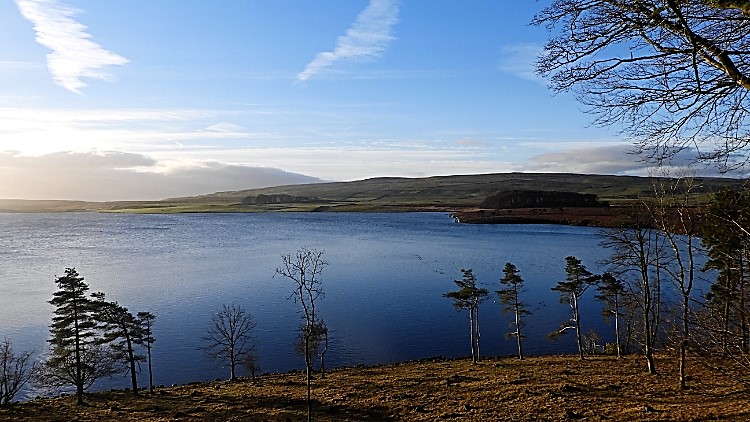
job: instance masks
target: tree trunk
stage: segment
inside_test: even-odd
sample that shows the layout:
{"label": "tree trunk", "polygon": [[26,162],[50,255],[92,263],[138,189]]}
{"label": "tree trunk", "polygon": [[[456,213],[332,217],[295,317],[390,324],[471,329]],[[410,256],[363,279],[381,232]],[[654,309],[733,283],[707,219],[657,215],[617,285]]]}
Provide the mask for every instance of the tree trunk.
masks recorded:
{"label": "tree trunk", "polygon": [[684,296],[683,311],[683,322],[682,327],[683,333],[682,338],[680,344],[680,352],[679,373],[680,379],[679,384],[681,389],[685,389],[686,385],[686,351],[688,343],[688,310],[689,310],[687,302],[688,298]]}
{"label": "tree trunk", "polygon": [[621,347],[620,333],[619,324],[619,302],[616,293],[615,298],[615,319],[614,321],[615,325],[616,347],[616,354],[618,358],[622,358]]}
{"label": "tree trunk", "polygon": [[326,372],[325,367],[325,355],[328,350],[328,334],[327,329],[323,332],[324,338],[324,348],[322,352],[321,353],[321,377],[325,377]]}
{"label": "tree trunk", "polygon": [[641,280],[643,292],[643,305],[644,353],[647,363],[647,373],[654,375],[657,373],[653,356],[652,343],[653,338],[651,316],[652,305],[651,286],[649,281],[648,266],[645,261],[646,259],[646,253],[641,243],[640,255],[641,265]]}
{"label": "tree trunk", "polygon": [[84,389],[82,371],[80,337],[78,315],[78,303],[74,298],[73,308],[74,306],[74,324],[75,346],[75,379],[76,389],[77,405],[84,405],[83,396]]}
{"label": "tree trunk", "polygon": [[644,302],[644,352],[647,363],[647,369],[648,373],[653,375],[657,374],[654,360],[651,340],[652,336],[651,327],[651,323],[648,308],[650,306],[650,302],[647,308]]}
{"label": "tree trunk", "polygon": [[478,363],[481,359],[480,350],[480,340],[481,336],[480,331],[479,317],[479,313],[478,304],[475,308],[475,321],[476,343],[476,351],[477,361]]}
{"label": "tree trunk", "polygon": [[470,335],[471,351],[472,363],[477,363],[477,361],[475,351],[474,327],[474,314],[472,309],[471,308],[469,309],[470,313],[470,317],[469,315],[470,323]]}
{"label": "tree trunk", "polygon": [[148,370],[149,372],[149,389],[151,393],[154,393],[154,389],[152,371],[151,347],[151,344],[149,340],[147,343]]}
{"label": "tree trunk", "polygon": [[[739,307],[740,318],[741,336],[741,350],[745,353],[750,353],[750,329],[748,325],[746,307],[746,286],[745,277],[746,279],[744,264],[745,260],[741,258],[740,268],[739,285],[740,300]],[[743,255],[744,257],[747,251],[743,251]]]}
{"label": "tree trunk", "polygon": [[312,364],[310,354],[310,345],[309,343],[310,339],[311,327],[308,326],[306,332],[304,333],[305,351],[306,373],[307,405],[307,421],[310,422],[312,421],[312,414],[311,391],[311,370]]}
{"label": "tree trunk", "polygon": [[582,341],[580,330],[579,314],[578,303],[578,298],[576,294],[572,292],[572,301],[573,313],[575,325],[576,337],[579,354],[580,360],[584,360],[583,346]]}
{"label": "tree trunk", "polygon": [[128,357],[128,361],[130,366],[131,378],[131,382],[133,390],[133,395],[136,396],[139,394],[138,389],[136,369],[136,363],[132,343],[130,336],[126,331],[125,336],[127,347]]}
{"label": "tree trunk", "polygon": [[[730,323],[730,315],[731,309],[729,296],[733,290],[733,286],[732,279],[733,279],[732,266],[733,262],[731,260],[727,265],[728,268],[726,277],[725,292],[723,311],[723,330],[721,342],[722,344],[722,348],[725,354],[729,353]],[[740,261],[740,265],[742,265],[742,258]]]}
{"label": "tree trunk", "polygon": [[516,303],[515,321],[518,352],[518,354],[519,360],[523,360],[522,342],[521,333],[520,316],[518,306]]}

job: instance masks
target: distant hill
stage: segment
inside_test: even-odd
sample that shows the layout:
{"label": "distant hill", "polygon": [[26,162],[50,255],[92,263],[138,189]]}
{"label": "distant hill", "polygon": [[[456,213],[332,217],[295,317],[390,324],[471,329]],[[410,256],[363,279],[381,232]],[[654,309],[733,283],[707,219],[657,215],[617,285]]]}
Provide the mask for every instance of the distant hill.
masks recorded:
{"label": "distant hill", "polygon": [[[375,178],[357,181],[308,184],[222,192],[192,197],[166,199],[161,201],[135,202],[110,202],[20,201],[0,200],[0,211],[101,211],[155,213],[200,212],[316,211],[412,211],[443,210],[452,211],[478,207],[487,198],[500,192],[518,190],[574,192],[580,194],[592,194],[609,203],[620,203],[651,195],[653,191],[653,179],[644,177],[555,173],[498,173],[492,174],[441,176],[418,178]],[[724,187],[741,183],[738,179],[718,178],[696,178],[696,192],[711,193]]]}

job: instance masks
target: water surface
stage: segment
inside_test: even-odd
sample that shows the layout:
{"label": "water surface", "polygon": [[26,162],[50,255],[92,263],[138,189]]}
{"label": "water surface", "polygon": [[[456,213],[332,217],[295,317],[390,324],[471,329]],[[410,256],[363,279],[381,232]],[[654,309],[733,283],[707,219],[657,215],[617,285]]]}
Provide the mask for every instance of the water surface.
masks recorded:
{"label": "water surface", "polygon": [[[472,268],[479,281],[494,294],[481,306],[482,352],[487,355],[509,355],[515,353],[515,342],[504,337],[511,315],[502,315],[495,294],[503,265],[510,260],[520,269],[528,290],[524,297],[533,313],[527,320],[525,351],[531,354],[568,353],[576,351],[573,336],[551,343],[544,336],[569,317],[570,310],[550,288],[564,278],[564,257],[574,255],[593,271],[599,271],[597,261],[606,255],[593,228],[544,225],[462,225],[443,213],[299,213],[132,215],[82,213],[0,214],[0,335],[9,337],[17,347],[44,352],[53,307],[47,303],[56,289],[54,278],[74,266],[94,291],[101,291],[133,312],[144,311],[155,313],[154,383],[165,385],[226,377],[228,372],[198,351],[212,314],[224,304],[235,303],[246,307],[257,321],[255,337],[261,371],[284,371],[303,367],[302,359],[293,351],[300,317],[297,304],[290,300],[292,282],[274,274],[283,254],[305,247],[322,250],[327,264],[322,275],[325,296],[318,307],[332,334],[327,366],[383,363],[434,356],[465,356],[469,350],[468,319],[440,295],[455,288],[452,279],[461,277],[460,268]],[[604,338],[612,338],[599,315],[598,306],[589,298],[583,303],[583,330],[596,329]],[[120,376],[98,387],[128,386],[128,379]]]}

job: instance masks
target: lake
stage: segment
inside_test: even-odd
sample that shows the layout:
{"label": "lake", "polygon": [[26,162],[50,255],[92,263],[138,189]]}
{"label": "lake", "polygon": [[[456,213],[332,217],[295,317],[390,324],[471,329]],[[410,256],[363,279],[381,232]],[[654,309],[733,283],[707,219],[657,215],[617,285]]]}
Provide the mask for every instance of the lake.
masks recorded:
{"label": "lake", "polygon": [[[569,317],[570,310],[550,288],[565,277],[565,256],[575,255],[593,272],[601,271],[596,262],[608,254],[599,244],[596,228],[543,225],[466,225],[456,223],[445,213],[295,213],[132,215],[84,213],[60,213],[52,214],[0,214],[0,337],[9,337],[17,349],[31,349],[44,353],[53,307],[47,303],[56,289],[55,276],[62,275],[66,267],[75,267],[94,291],[104,291],[108,299],[124,305],[133,313],[150,310],[155,316],[154,383],[166,385],[228,377],[228,371],[198,351],[212,315],[224,304],[236,303],[245,307],[258,323],[254,332],[261,371],[277,372],[304,368],[303,359],[293,351],[300,319],[299,306],[289,299],[293,282],[274,274],[282,255],[306,247],[324,251],[326,266],[321,277],[326,296],[319,302],[319,312],[329,327],[331,341],[326,363],[328,367],[384,363],[437,356],[466,356],[469,352],[468,319],[440,295],[456,288],[451,280],[461,278],[460,268],[472,268],[480,283],[493,294],[480,308],[483,356],[515,354],[515,340],[505,338],[512,316],[502,314],[495,294],[505,261],[515,263],[526,283],[527,291],[524,298],[533,314],[526,319],[525,351],[530,354],[571,353],[577,351],[572,334],[552,344],[545,335]],[[591,291],[582,305],[583,332],[594,329],[608,342],[613,337],[601,318]],[[127,387],[129,380],[124,375],[96,384],[97,388]],[[140,384],[147,385],[145,365]]]}

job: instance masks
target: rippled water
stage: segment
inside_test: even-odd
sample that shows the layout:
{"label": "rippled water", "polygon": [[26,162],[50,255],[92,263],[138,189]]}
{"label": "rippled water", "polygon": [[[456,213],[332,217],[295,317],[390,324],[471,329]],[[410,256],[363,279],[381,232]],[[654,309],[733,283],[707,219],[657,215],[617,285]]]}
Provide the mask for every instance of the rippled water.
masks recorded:
{"label": "rippled water", "polygon": [[[331,345],[326,364],[332,366],[382,363],[435,356],[456,356],[468,354],[468,320],[440,295],[455,288],[451,280],[461,277],[460,268],[472,268],[482,284],[494,293],[505,261],[515,262],[527,284],[526,300],[534,313],[527,319],[525,351],[532,354],[575,352],[573,336],[550,344],[544,336],[569,317],[569,309],[550,288],[564,277],[564,256],[576,255],[593,271],[598,271],[597,263],[606,253],[598,244],[597,229],[546,225],[461,225],[442,213],[306,213],[131,215],[83,213],[57,214],[0,214],[0,337],[8,336],[17,347],[44,352],[53,307],[47,303],[56,289],[54,278],[74,266],[94,291],[102,291],[135,313],[146,309],[156,315],[154,360],[155,384],[169,384],[226,377],[228,373],[197,350],[212,315],[224,304],[237,303],[247,308],[257,321],[255,336],[261,371],[284,371],[304,366],[293,348],[299,319],[298,307],[288,298],[293,289],[290,281],[274,275],[284,253],[292,253],[302,246],[323,250],[328,265],[322,275],[325,298],[320,301],[320,313],[331,331]],[[494,294],[481,306],[482,350],[484,355],[506,355],[514,353],[515,342],[504,338],[511,316],[502,315]],[[583,330],[594,328],[606,337],[609,330],[600,319],[598,308],[589,297],[583,306]],[[124,376],[99,384],[98,388],[129,385]]]}

